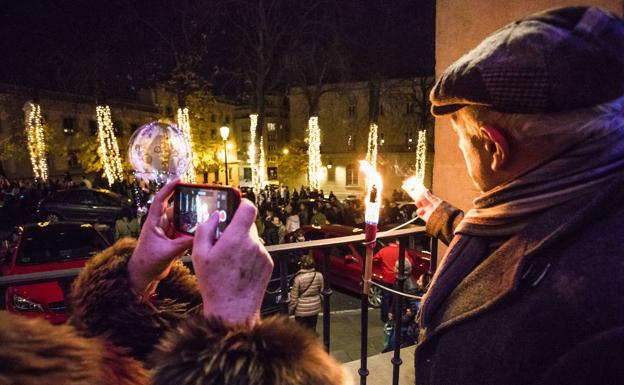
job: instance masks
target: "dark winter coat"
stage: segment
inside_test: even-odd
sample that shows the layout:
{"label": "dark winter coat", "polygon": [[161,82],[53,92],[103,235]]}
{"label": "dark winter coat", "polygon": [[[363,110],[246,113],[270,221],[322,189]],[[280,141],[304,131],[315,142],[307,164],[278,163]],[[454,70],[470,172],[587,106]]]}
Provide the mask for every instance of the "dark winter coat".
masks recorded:
{"label": "dark winter coat", "polygon": [[[492,253],[460,283],[435,313],[431,325],[421,333],[415,355],[416,384],[624,384],[624,249],[622,243],[624,239],[624,177],[589,196],[583,196],[553,208],[535,218],[531,224]],[[452,228],[461,220],[461,212],[448,206],[441,206],[426,225],[429,233],[447,242],[452,238]]]}

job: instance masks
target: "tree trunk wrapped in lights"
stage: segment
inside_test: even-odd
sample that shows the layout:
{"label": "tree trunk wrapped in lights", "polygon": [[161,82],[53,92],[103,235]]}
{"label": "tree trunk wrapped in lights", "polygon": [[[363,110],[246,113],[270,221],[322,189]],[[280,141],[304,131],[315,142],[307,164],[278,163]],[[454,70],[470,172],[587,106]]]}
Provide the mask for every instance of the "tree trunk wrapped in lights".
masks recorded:
{"label": "tree trunk wrapped in lights", "polygon": [[368,137],[367,150],[366,160],[374,169],[376,166],[378,147],[378,127],[376,123],[371,123],[369,129]]}
{"label": "tree trunk wrapped in lights", "polygon": [[422,130],[418,132],[418,138],[416,150],[416,156],[415,175],[420,179],[421,183],[424,183],[426,162],[426,130]]}
{"label": "tree trunk wrapped in lights", "polygon": [[184,108],[178,108],[178,127],[182,132],[187,143],[189,150],[189,163],[188,167],[183,176],[183,180],[188,183],[196,183],[196,178],[194,162],[192,137],[190,128],[189,111],[186,107]]}
{"label": "tree trunk wrapped in lights", "polygon": [[97,106],[96,109],[98,128],[98,138],[100,145],[98,150],[102,163],[104,169],[104,173],[108,181],[110,186],[116,181],[122,181],[124,177],[122,164],[117,141],[114,131],[111,117],[110,106]]}
{"label": "tree trunk wrapped in lights", "polygon": [[260,188],[264,188],[264,187],[266,183],[266,163],[264,147],[263,142],[263,138],[264,137],[260,136],[260,144],[259,142],[260,150],[259,171],[258,176]]}
{"label": "tree trunk wrapped in lights", "polygon": [[320,135],[320,128],[318,124],[318,116],[310,116],[308,123],[308,136],[309,140],[308,147],[308,154],[309,158],[308,171],[310,186],[313,190],[320,190],[320,174],[322,165],[320,151],[320,144],[321,140]]}
{"label": "tree trunk wrapped in lights", "polygon": [[249,114],[250,122],[250,143],[248,152],[249,156],[249,161],[251,169],[252,175],[252,186],[255,192],[259,192],[260,186],[258,171],[258,166],[256,161],[257,157],[256,144],[256,133],[258,118],[258,114]]}
{"label": "tree trunk wrapped in lights", "polygon": [[40,178],[44,180],[48,178],[48,171],[46,157],[46,147],[43,123],[40,105],[28,102],[24,107],[25,117],[25,128],[27,136],[27,143],[31,162],[34,176],[37,180]]}

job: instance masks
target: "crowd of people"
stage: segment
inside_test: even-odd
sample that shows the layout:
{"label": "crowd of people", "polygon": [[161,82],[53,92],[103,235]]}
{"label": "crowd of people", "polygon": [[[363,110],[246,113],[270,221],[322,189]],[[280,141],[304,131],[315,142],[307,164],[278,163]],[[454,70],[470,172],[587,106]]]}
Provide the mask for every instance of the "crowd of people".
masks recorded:
{"label": "crowd of people", "polygon": [[[331,190],[328,195],[321,190],[312,190],[308,187],[290,190],[287,186],[273,187],[267,186],[256,194],[250,189],[245,189],[244,196],[252,202],[257,202],[259,213],[256,223],[260,235],[266,245],[272,245],[287,242],[285,235],[293,233],[301,227],[306,225],[321,226],[328,224],[338,224],[362,228],[364,224],[364,206],[361,200],[351,197],[340,201]],[[405,222],[415,216],[415,206],[411,205],[400,206],[402,202],[409,202],[410,198],[400,191],[394,189],[390,199],[384,199],[380,216],[380,225]]]}

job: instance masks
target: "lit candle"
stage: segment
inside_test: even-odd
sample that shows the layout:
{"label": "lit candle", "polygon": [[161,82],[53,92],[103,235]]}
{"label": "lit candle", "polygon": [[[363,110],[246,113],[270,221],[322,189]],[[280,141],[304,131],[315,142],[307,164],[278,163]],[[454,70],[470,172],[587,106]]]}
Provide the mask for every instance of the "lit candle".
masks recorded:
{"label": "lit candle", "polygon": [[414,201],[418,201],[427,189],[424,185],[420,176],[413,176],[403,181],[402,187]]}
{"label": "lit candle", "polygon": [[372,276],[372,265],[373,249],[376,242],[377,224],[378,226],[381,201],[381,196],[383,185],[383,181],[378,171],[369,163],[365,161],[360,161],[360,169],[366,174],[367,188],[367,193],[365,199],[365,238],[366,254],[364,274],[363,294],[367,294],[369,290]]}

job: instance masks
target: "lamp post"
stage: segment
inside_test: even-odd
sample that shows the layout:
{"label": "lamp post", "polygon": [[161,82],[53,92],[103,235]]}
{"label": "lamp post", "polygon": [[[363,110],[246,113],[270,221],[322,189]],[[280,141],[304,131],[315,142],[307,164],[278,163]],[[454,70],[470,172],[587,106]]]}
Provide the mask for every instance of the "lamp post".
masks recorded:
{"label": "lamp post", "polygon": [[229,134],[230,129],[226,126],[222,126],[220,129],[220,133],[222,138],[223,138],[224,144],[224,151],[225,173],[225,185],[229,185],[228,171],[227,150],[227,141]]}

